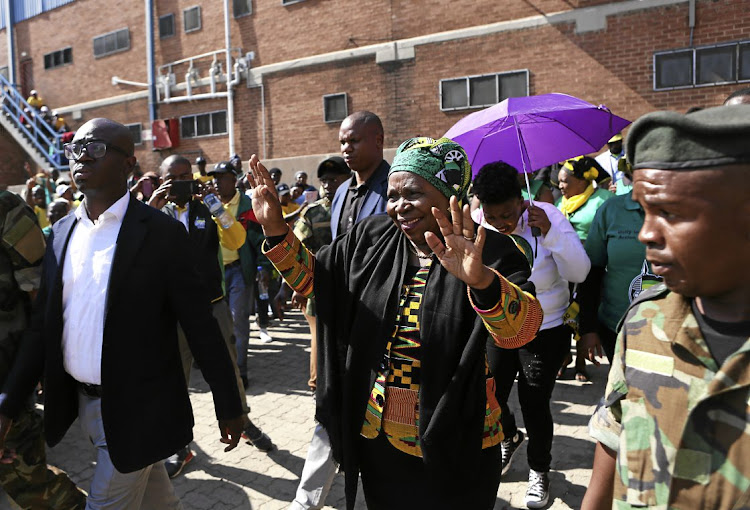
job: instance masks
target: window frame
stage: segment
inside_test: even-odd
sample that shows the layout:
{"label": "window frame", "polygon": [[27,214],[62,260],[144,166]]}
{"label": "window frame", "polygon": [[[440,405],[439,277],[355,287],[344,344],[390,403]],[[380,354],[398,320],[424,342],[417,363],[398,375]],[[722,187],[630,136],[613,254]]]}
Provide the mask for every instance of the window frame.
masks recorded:
{"label": "window frame", "polygon": [[[183,16],[183,28],[185,34],[190,33],[202,30],[202,10],[200,5],[195,5],[190,7],[185,8],[182,12]],[[198,25],[196,28],[188,29],[186,25],[187,20],[186,15],[187,11],[197,10],[198,14],[197,21],[198,19]]]}
{"label": "window frame", "polygon": [[[159,16],[158,20],[159,34],[159,39],[167,39],[176,36],[176,17],[174,13],[169,13],[162,16]],[[167,18],[172,18],[172,33],[168,35],[163,35],[161,31],[161,23],[162,19],[166,19]]]}
{"label": "window frame", "polygon": [[304,2],[305,0],[281,0],[281,2],[282,6],[286,6]]}
{"label": "window frame", "polygon": [[143,130],[142,123],[138,122],[140,123],[133,123],[125,124],[125,125],[130,131],[132,127],[138,126],[139,138],[138,136],[139,140],[137,143],[134,139],[133,141],[135,146],[139,146],[143,145]]}
{"label": "window frame", "polygon": [[[530,92],[530,72],[528,68],[498,72],[454,77],[450,78],[440,79],[438,92],[440,111],[447,112],[487,108],[501,102],[501,80],[503,76],[524,74],[525,78],[526,97]],[[495,102],[491,103],[471,105],[471,79],[486,78],[488,77],[495,77]],[[446,107],[443,106],[443,82],[453,82],[465,79],[466,91],[466,106]]]}
{"label": "window frame", "polygon": [[[94,58],[97,59],[107,57],[107,56],[122,52],[127,51],[131,49],[131,40],[130,36],[129,27],[122,28],[95,36],[92,38],[92,42],[94,53]],[[103,39],[108,36],[113,36],[115,40],[115,47],[117,44],[117,34],[123,32],[124,30],[127,34],[128,42],[127,47],[121,48],[117,48],[112,51],[102,53],[97,55],[95,50],[96,44],[96,40]]]}
{"label": "window frame", "polygon": [[[52,51],[43,55],[43,62],[44,70],[51,70],[71,65],[73,64],[72,50],[72,46],[68,46],[61,49]],[[54,64],[54,55],[59,54],[60,54],[62,63],[58,64]],[[53,65],[48,67],[46,61],[48,56],[53,56]],[[65,62],[64,60],[65,52],[69,50],[70,56],[70,62]]]}
{"label": "window frame", "polygon": [[249,9],[248,12],[247,12],[237,15],[234,8],[235,6],[235,1],[237,0],[233,0],[232,5],[232,13],[234,18],[237,19],[247,16],[252,15],[253,13],[253,9],[252,0],[244,0],[247,4]]}
{"label": "window frame", "polygon": [[[228,128],[227,121],[228,123],[227,109],[221,110],[212,110],[214,111],[196,113],[185,115],[180,117],[180,139],[188,139],[205,138],[217,136],[228,135]],[[192,136],[183,136],[183,123],[187,117],[193,119],[193,127],[194,133],[197,133],[197,117],[204,115],[209,115],[211,119],[211,134],[201,135],[196,134]],[[213,132],[213,115],[217,113],[224,113],[225,117],[225,132]]]}
{"label": "window frame", "polygon": [[[322,96],[323,108],[323,120],[325,124],[339,123],[343,121],[348,115],[348,94],[345,92],[340,92],[338,93],[325,94]],[[326,101],[327,99],[341,97],[339,96],[343,96],[345,105],[345,114],[343,118],[339,119],[327,119]]]}
{"label": "window frame", "polygon": [[[657,92],[695,88],[699,88],[744,83],[750,82],[750,75],[746,78],[741,78],[740,71],[741,56],[740,49],[744,46],[750,49],[750,40],[736,40],[692,47],[655,51],[652,55],[652,89]],[[697,83],[697,57],[699,51],[722,47],[734,47],[734,70],[735,80],[705,83]],[[657,87],[657,59],[659,56],[690,51],[691,55],[692,77],[691,84],[672,87]]]}

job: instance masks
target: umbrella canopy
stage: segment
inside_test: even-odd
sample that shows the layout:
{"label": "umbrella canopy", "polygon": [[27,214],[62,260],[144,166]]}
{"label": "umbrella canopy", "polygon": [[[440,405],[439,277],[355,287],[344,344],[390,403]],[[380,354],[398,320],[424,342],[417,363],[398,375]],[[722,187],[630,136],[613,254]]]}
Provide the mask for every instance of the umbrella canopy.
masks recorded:
{"label": "umbrella canopy", "polygon": [[618,133],[631,122],[613,114],[603,105],[597,106],[567,94],[552,93],[543,95],[509,98],[491,107],[468,115],[455,124],[444,136],[462,145],[471,161],[474,176],[484,164],[501,160],[517,168],[519,172],[527,173],[566,159],[600,150],[612,136]]}

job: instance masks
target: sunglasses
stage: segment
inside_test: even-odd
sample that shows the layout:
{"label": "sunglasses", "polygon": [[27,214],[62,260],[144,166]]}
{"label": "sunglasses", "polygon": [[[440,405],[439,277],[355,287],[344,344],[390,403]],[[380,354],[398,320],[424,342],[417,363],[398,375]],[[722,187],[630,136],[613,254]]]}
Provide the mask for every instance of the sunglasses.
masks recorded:
{"label": "sunglasses", "polygon": [[106,154],[108,149],[114,150],[128,157],[130,156],[127,152],[120,148],[112,145],[107,145],[105,142],[94,141],[83,144],[77,143],[68,143],[63,146],[64,150],[64,154],[67,159],[77,161],[82,157],[84,149],[92,159],[102,159]]}

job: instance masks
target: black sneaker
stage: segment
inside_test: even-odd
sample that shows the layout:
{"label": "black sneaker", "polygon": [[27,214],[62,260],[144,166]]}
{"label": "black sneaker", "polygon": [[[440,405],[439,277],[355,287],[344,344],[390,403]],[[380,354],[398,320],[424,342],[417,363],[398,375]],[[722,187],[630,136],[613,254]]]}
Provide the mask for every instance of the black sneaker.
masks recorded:
{"label": "black sneaker", "polygon": [[514,437],[505,439],[501,442],[502,460],[502,475],[506,474],[510,467],[512,459],[525,437],[519,429]]}
{"label": "black sneaker", "polygon": [[255,446],[258,449],[263,452],[271,452],[275,447],[269,437],[250,421],[242,433],[242,438],[246,440],[248,444]]}
{"label": "black sneaker", "polygon": [[530,469],[529,476],[529,482],[525,498],[525,503],[528,509],[538,509],[543,508],[549,503],[549,483],[548,472],[541,472]]}
{"label": "black sneaker", "polygon": [[177,477],[181,473],[183,469],[194,457],[194,453],[190,449],[188,445],[167,459],[164,463],[167,473],[170,479]]}

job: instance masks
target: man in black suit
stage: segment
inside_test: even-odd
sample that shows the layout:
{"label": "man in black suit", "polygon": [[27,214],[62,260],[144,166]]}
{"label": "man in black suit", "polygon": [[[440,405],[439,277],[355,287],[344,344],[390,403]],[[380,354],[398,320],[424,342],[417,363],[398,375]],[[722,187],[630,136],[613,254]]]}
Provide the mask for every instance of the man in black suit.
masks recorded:
{"label": "man in black suit", "polygon": [[[177,323],[182,325],[192,352],[212,390],[223,443],[231,450],[237,445],[242,431],[242,407],[231,361],[218,326],[209,307],[210,300],[197,275],[190,248],[187,232],[181,224],[130,196],[125,182],[136,161],[128,128],[113,121],[99,118],[83,124],[66,150],[74,180],[85,196],[82,206],[54,226],[44,259],[42,281],[32,320],[0,400],[0,447],[14,417],[43,373],[45,384],[45,433],[50,447],[58,443],[77,416],[97,451],[97,463],[86,508],[93,509],[181,508],[161,461],[192,440],[193,418],[178,348]],[[137,314],[132,314],[132,302],[141,304]]]}

